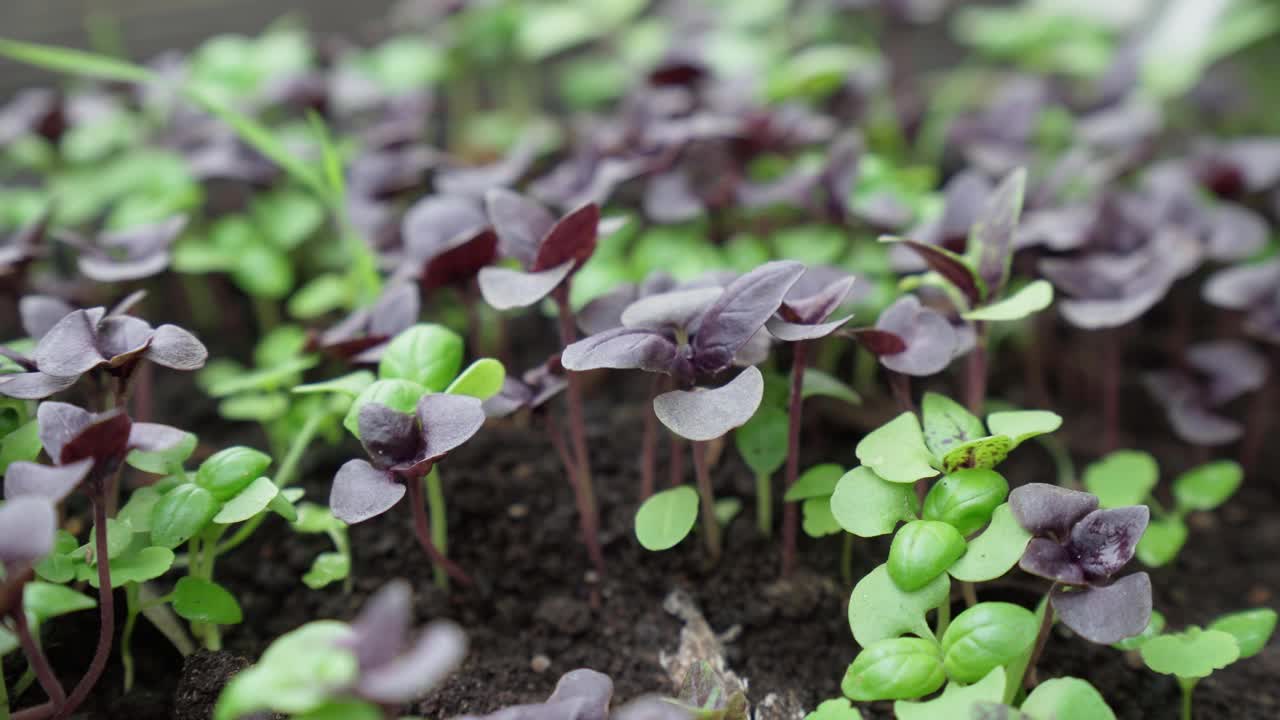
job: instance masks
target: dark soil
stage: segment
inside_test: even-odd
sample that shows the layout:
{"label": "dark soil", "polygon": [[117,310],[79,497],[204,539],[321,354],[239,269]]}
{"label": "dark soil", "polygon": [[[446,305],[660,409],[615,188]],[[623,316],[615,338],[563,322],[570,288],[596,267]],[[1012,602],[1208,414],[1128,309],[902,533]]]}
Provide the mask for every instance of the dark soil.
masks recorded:
{"label": "dark soil", "polygon": [[[227,631],[227,652],[182,659],[143,621],[134,644],[140,665],[138,689],[121,698],[119,666],[114,659],[85,717],[147,720],[205,718],[224,678],[282,633],[317,618],[351,618],[371,593],[392,577],[406,577],[415,585],[419,619],[453,617],[467,628],[473,644],[461,671],[411,711],[436,719],[544,699],[562,672],[583,666],[609,673],[619,698],[675,690],[658,658],[677,647],[681,622],[661,609],[668,592],[682,588],[692,596],[715,631],[735,634],[725,645],[729,667],[747,680],[755,703],[772,693],[808,708],[839,693],[840,678],[858,650],[849,632],[845,606],[849,588],[839,577],[841,538],[801,539],[802,571],[793,582],[779,584],[777,543],[760,537],[753,524],[752,477],[730,446],[713,470],[719,496],[743,498],[744,509],[726,533],[726,557],[711,570],[695,537],[668,553],[644,552],[630,535],[638,485],[636,458],[641,426],[639,397],[648,383],[627,383],[618,375],[597,378],[589,396],[592,458],[601,507],[608,574],[595,578],[578,537],[571,491],[539,425],[494,424],[442,466],[449,506],[451,555],[478,580],[478,589],[445,593],[433,587],[429,565],[413,540],[406,507],[351,529],[356,574],[350,595],[335,586],[313,592],[299,581],[316,554],[329,548],[324,537],[293,536],[279,520],[267,524],[253,541],[219,563],[218,576],[241,599],[247,623]],[[1157,606],[1174,626],[1206,623],[1223,612],[1276,604],[1280,573],[1273,550],[1280,545],[1280,508],[1272,487],[1255,478],[1217,514],[1192,517],[1192,538],[1174,567],[1152,572]],[[1075,675],[1093,682],[1122,719],[1176,717],[1179,693],[1173,678],[1153,674],[1125,654],[1055,633],[1040,664],[1040,677]],[[1196,718],[1244,720],[1280,718],[1280,644],[1273,642],[1263,653],[1204,680],[1196,691]],[[884,401],[873,399],[856,411],[810,402],[804,463],[838,462],[852,467],[857,438],[894,410]],[[90,654],[96,631],[96,617],[84,612],[73,622],[56,622],[47,641],[54,660],[72,683]],[[1095,456],[1097,417],[1077,392],[1062,435],[1081,462]],[[353,448],[319,448],[308,461],[305,486],[310,500],[324,503],[333,471]],[[1002,467],[1013,484],[1053,480],[1053,466],[1041,448],[1031,443]],[[982,596],[1034,603],[1043,583],[1016,573]],[[1150,404],[1135,395],[1126,427],[1155,438],[1169,435]],[[1125,438],[1126,443],[1158,452],[1167,479],[1193,462],[1181,449]],[[876,540],[855,545],[854,578],[883,561],[888,543]],[[891,718],[887,702],[867,716]]]}

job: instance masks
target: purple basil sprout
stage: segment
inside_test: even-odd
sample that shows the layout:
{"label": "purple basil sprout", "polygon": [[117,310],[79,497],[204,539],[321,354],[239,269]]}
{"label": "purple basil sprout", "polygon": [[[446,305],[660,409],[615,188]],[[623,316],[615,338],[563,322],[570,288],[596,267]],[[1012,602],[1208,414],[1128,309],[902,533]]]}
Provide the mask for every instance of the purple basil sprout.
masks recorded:
{"label": "purple basil sprout", "polygon": [[405,580],[395,580],[384,586],[368,601],[350,626],[351,633],[342,644],[356,655],[359,669],[352,691],[358,697],[384,706],[407,703],[415,700],[437,685],[460,665],[466,653],[468,642],[464,630],[451,621],[435,621],[415,634],[411,634],[413,615],[412,590]]}
{"label": "purple basil sprout", "polygon": [[544,132],[534,131],[525,132],[499,160],[491,164],[471,167],[455,166],[442,167],[435,173],[434,184],[437,191],[444,194],[466,196],[482,199],[492,189],[513,187],[530,169],[546,143]]}
{"label": "purple basil sprout", "polygon": [[440,162],[439,153],[424,144],[409,144],[383,148],[363,148],[350,164],[347,179],[349,193],[367,202],[372,202],[387,199],[422,186],[425,174]]}
{"label": "purple basil sprout", "polygon": [[78,266],[82,275],[99,282],[119,282],[137,280],[156,275],[166,269],[170,262],[172,245],[187,225],[187,216],[179,215],[160,221],[122,230],[102,231],[91,241],[77,234],[63,233],[58,237],[80,250]]}
{"label": "purple basil sprout", "polygon": [[16,93],[10,101],[0,109],[0,148],[7,146],[24,137],[33,135],[41,137],[51,142],[56,142],[68,128],[64,95],[60,92],[48,89],[28,89]]}
{"label": "purple basil sprout", "polygon": [[405,247],[405,257],[401,261],[403,272],[415,274],[425,293],[440,287],[466,285],[483,269],[497,258],[498,236],[478,201],[459,196],[439,195],[424,198],[412,206],[405,215],[401,233]]}
{"label": "purple basil sprout", "polygon": [[184,158],[193,178],[206,183],[223,182],[265,187],[275,181],[281,174],[279,167],[246,143],[230,128],[211,118],[201,117],[184,118],[182,122],[175,122],[174,136],[168,140]]}
{"label": "purple basil sprout", "polygon": [[0,246],[0,274],[13,276],[18,273],[30,262],[41,257],[46,253],[44,245],[54,209],[50,206],[34,219],[6,236]]}
{"label": "purple basil sprout", "polygon": [[[914,241],[940,247],[956,253],[963,253],[966,248],[971,227],[980,219],[982,210],[994,189],[993,185],[986,176],[973,170],[967,170],[952,177],[943,188],[943,211],[937,219],[926,221],[910,231],[907,235]],[[927,266],[917,253],[903,245],[895,245],[890,247],[890,259],[895,271],[902,273],[924,271]]]}
{"label": "purple basil sprout", "polygon": [[1251,336],[1273,345],[1280,345],[1280,258],[1275,258],[1259,263],[1242,265],[1221,270],[1209,277],[1201,292],[1205,300],[1218,307],[1241,311],[1246,314],[1244,328]]}
{"label": "purple basil sprout", "polygon": [[[785,488],[790,489],[798,479],[804,377],[809,343],[831,335],[853,318],[851,314],[833,320],[829,319],[851,296],[855,281],[853,276],[833,268],[820,267],[807,269],[786,293],[776,314],[765,323],[769,334],[781,341],[791,343],[793,348],[788,415],[788,449],[785,472]],[[794,570],[799,508],[796,503],[787,503],[784,513],[783,526],[782,575],[787,576]]]}
{"label": "purple basil sprout", "polygon": [[943,314],[921,303],[916,295],[903,295],[881,313],[873,329],[855,332],[855,337],[871,351],[887,369],[902,375],[921,377],[936,374],[945,369],[954,358],[966,352],[968,348],[960,332]]}
{"label": "purple basil sprout", "polygon": [[[123,313],[123,309],[115,308],[109,313],[102,306],[85,310],[75,310],[65,315],[43,333],[26,365],[28,372],[0,377],[0,395],[22,399],[41,399],[68,388],[83,375],[94,370],[101,370],[116,378],[119,388],[123,390],[137,365],[143,359],[173,369],[189,371],[201,368],[207,358],[207,349],[195,336],[178,326],[167,324],[154,328],[143,320]],[[55,308],[49,301],[40,301],[38,312],[30,306],[23,320],[38,323],[40,327],[30,326],[29,330],[43,329]]]}
{"label": "purple basil sprout", "polygon": [[495,308],[502,310],[533,305],[562,287],[565,282],[594,253],[600,220],[599,207],[594,204],[585,205],[557,220],[542,206],[513,192],[499,189],[490,191],[486,197],[488,216],[497,232],[503,256],[518,260],[524,268],[517,270],[494,266],[481,269],[478,276],[481,291],[486,301]]}
{"label": "purple basil sprout", "polygon": [[1187,443],[1203,446],[1223,445],[1239,439],[1245,430],[1241,424],[1216,412],[1220,408],[1243,395],[1260,390],[1266,383],[1269,369],[1265,358],[1244,342],[1227,340],[1201,343],[1188,348],[1186,355],[1187,370],[1169,370],[1146,372],[1142,380],[1150,395],[1163,409],[1176,434]]}
{"label": "purple basil sprout", "polygon": [[970,164],[993,176],[1002,176],[1017,168],[1029,165],[1041,112],[1054,102],[1047,81],[1040,77],[1018,75],[1000,84],[995,94],[977,111],[959,118],[949,131],[949,143],[959,148]]}
{"label": "purple basil sprout", "polygon": [[611,712],[610,705],[613,694],[613,682],[607,675],[588,669],[576,669],[562,675],[550,697],[544,702],[509,707],[483,716],[467,715],[454,720],[693,720],[695,716],[691,711],[664,699],[653,697],[639,698]]}
{"label": "purple basil sprout", "polygon": [[1023,570],[1051,581],[1050,601],[1057,615],[1066,626],[1093,643],[1110,644],[1142,632],[1148,625],[1152,611],[1151,583],[1147,572],[1138,572],[1119,579],[1113,578],[1132,558],[1149,519],[1149,509],[1142,505],[1100,510],[1097,496],[1044,483],[1032,483],[1013,490],[1009,497],[1010,507],[1017,522],[1033,536],[1018,564]]}
{"label": "purple basil sprout", "polygon": [[372,307],[357,309],[340,322],[312,339],[309,344],[312,349],[320,349],[359,364],[369,364],[378,362],[386,346],[397,334],[413,325],[418,319],[420,308],[419,290],[414,284],[401,282],[390,284]]}
{"label": "purple basil sprout", "polygon": [[352,525],[385,513],[408,494],[419,542],[433,563],[464,584],[472,583],[466,573],[445,557],[431,539],[423,499],[422,480],[442,458],[476,434],[484,423],[485,416],[480,399],[468,396],[430,393],[420,398],[413,414],[400,412],[375,402],[365,403],[358,412],[359,436],[370,460],[354,459],[344,464],[335,475],[330,495],[330,505],[335,516]]}
{"label": "purple basil sprout", "polygon": [[503,418],[525,409],[536,411],[565,390],[567,384],[564,369],[559,362],[559,357],[555,356],[547,361],[526,371],[518,379],[510,375],[505,377],[503,385],[497,394],[484,401],[483,408],[487,418]]}

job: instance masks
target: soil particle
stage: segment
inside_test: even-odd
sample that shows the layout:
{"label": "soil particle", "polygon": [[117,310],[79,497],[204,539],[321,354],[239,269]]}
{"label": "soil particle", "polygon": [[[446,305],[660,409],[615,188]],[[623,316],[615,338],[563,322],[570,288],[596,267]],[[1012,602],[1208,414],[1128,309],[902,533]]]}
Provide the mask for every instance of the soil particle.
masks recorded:
{"label": "soil particle", "polygon": [[174,696],[173,720],[207,720],[211,717],[221,690],[232,677],[250,665],[248,658],[228,652],[200,650],[187,657]]}

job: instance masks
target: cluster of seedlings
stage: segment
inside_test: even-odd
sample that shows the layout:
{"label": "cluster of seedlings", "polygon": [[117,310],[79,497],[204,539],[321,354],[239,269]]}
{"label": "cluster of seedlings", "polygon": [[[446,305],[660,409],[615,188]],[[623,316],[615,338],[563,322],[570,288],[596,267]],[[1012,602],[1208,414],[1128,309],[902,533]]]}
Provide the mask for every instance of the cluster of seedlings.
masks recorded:
{"label": "cluster of seedlings", "polygon": [[[330,540],[300,581],[316,591],[352,593],[358,575],[347,527],[404,512],[440,593],[482,593],[484,572],[451,559],[444,480],[462,446],[498,422],[544,434],[574,497],[585,564],[599,577],[610,571],[596,483],[590,437],[600,379],[641,387],[643,429],[634,442],[635,513],[625,541],[662,553],[697,535],[706,572],[714,573],[745,500],[777,554],[759,559],[790,579],[801,564],[801,538],[842,537],[851,661],[806,720],[858,720],[872,706],[902,719],[1105,720],[1116,716],[1088,678],[1046,677],[1038,665],[1056,626],[1177,679],[1187,720],[1198,680],[1265,649],[1278,615],[1251,607],[1172,632],[1154,601],[1150,569],[1175,565],[1195,527],[1190,515],[1215,511],[1258,474],[1274,414],[1280,341],[1280,139],[1265,135],[1275,110],[1240,101],[1241,88],[1208,72],[1280,28],[1280,12],[1262,1],[948,6],[948,2],[409,2],[377,45],[326,44],[285,22],[255,38],[225,36],[139,66],[113,55],[0,40],[0,56],[79,78],[62,88],[24,91],[0,109],[0,278],[12,339],[0,347],[0,658],[0,720],[67,720],[87,705],[112,661],[122,664],[124,692],[136,685],[133,631],[146,621],[182,654],[219,649],[245,613],[217,566],[269,521]],[[312,621],[278,638],[223,689],[213,717],[397,718],[459,667],[468,649],[464,629],[445,620],[414,630],[411,586],[389,581],[352,621]],[[464,720],[749,720],[748,696],[699,665],[677,693],[612,705],[613,681],[588,668],[564,674],[550,699]],[[98,610],[97,648],[74,686],[48,660],[42,631],[59,616]],[[251,427],[257,447],[223,442],[225,428],[187,430],[151,421],[176,392],[212,397],[228,427]],[[974,60],[945,72],[913,73],[909,36],[952,29]],[[323,443],[343,449],[325,498],[307,496],[303,461]],[[731,446],[756,480],[752,498],[717,496],[717,468]],[[1197,458],[1163,489],[1156,457],[1137,446],[1155,435]],[[810,438],[831,434],[858,462],[802,465]],[[812,401],[856,415],[861,434],[814,428]],[[1025,603],[989,599],[1015,575],[1039,594]],[[888,549],[883,564],[856,578],[852,555]],[[1128,422],[1146,399],[1154,433]]]}

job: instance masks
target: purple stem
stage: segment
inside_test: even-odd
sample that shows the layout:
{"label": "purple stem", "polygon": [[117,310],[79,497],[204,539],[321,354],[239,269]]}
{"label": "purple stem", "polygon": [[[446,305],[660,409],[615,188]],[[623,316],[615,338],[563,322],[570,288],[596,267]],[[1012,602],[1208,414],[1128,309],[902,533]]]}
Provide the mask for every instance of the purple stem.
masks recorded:
{"label": "purple stem", "polygon": [[1270,424],[1270,416],[1274,407],[1273,399],[1280,387],[1275,374],[1280,373],[1280,347],[1272,349],[1271,373],[1267,383],[1259,389],[1250,402],[1246,427],[1246,433],[1241,445],[1240,454],[1240,463],[1246,477],[1251,477],[1258,464]]}
{"label": "purple stem", "polygon": [[[597,572],[602,576],[605,571],[605,561],[599,541],[599,521],[593,486],[589,454],[587,447],[582,395],[581,379],[577,373],[567,371],[567,400],[569,420],[569,431],[573,449],[575,475],[574,486],[581,526],[589,556]],[[577,338],[573,312],[569,303],[570,285],[567,281],[553,293],[557,305],[560,337],[562,348],[567,347]]]}
{"label": "purple stem", "polygon": [[1044,613],[1030,657],[1021,680],[1021,684],[1026,687],[1032,687],[1037,684],[1036,667],[1046,645],[1055,619],[1055,614],[1051,598],[1053,590],[1058,586],[1055,582],[1050,587],[1045,596],[1045,604]]}
{"label": "purple stem", "polygon": [[59,706],[67,700],[65,690],[53,671],[39,645],[33,636],[24,610],[19,610],[13,614],[20,643],[28,662],[35,672],[39,683],[55,707]]}
{"label": "purple stem", "polygon": [[[99,591],[100,626],[97,648],[86,673],[76,685],[67,701],[58,708],[54,717],[58,720],[63,720],[71,715],[87,698],[106,667],[113,641],[115,621],[113,591],[110,575],[107,535],[107,523],[106,500],[111,494],[109,487],[103,489],[92,499],[95,539],[95,560],[98,571]],[[115,485],[119,469],[108,482],[108,486]]]}
{"label": "purple stem", "polygon": [[451,577],[467,587],[473,585],[472,580],[462,568],[444,556],[431,539],[429,523],[426,510],[421,477],[404,478],[414,522],[415,533],[419,543],[433,564],[441,568]]}
{"label": "purple stem", "polygon": [[645,500],[654,493],[656,482],[656,456],[658,440],[658,422],[652,407],[652,398],[657,396],[661,392],[666,376],[658,374],[652,379],[650,394],[650,401],[645,404],[645,413],[642,443],[640,500]]}
{"label": "purple stem", "polygon": [[706,442],[692,442],[697,488],[700,499],[699,506],[705,541],[712,563],[718,562],[721,555],[721,534],[719,524],[715,514],[715,499],[706,455],[707,451]]}
{"label": "purple stem", "polygon": [[911,390],[911,379],[908,375],[892,371],[888,371],[888,378],[891,389],[900,412],[915,412],[915,407],[912,399]]}
{"label": "purple stem", "polygon": [[671,432],[669,447],[669,483],[670,487],[676,487],[684,483],[685,470],[684,463],[684,452],[685,442],[683,438]]}
{"label": "purple stem", "polygon": [[[808,348],[808,343],[804,341],[794,343],[788,413],[788,451],[785,468],[785,486],[788,490],[794,485],[798,478],[800,434],[802,424],[803,380]],[[796,563],[796,552],[799,518],[799,508],[797,503],[784,503],[783,526],[782,530],[783,540],[781,571],[783,577],[787,577],[794,571]]]}
{"label": "purple stem", "polygon": [[1103,337],[1102,357],[1104,365],[1102,374],[1103,390],[1102,402],[1103,406],[1104,424],[1102,453],[1106,454],[1116,449],[1119,445],[1119,401],[1122,366],[1121,347],[1122,338],[1119,328],[1114,328],[1104,332]]}

